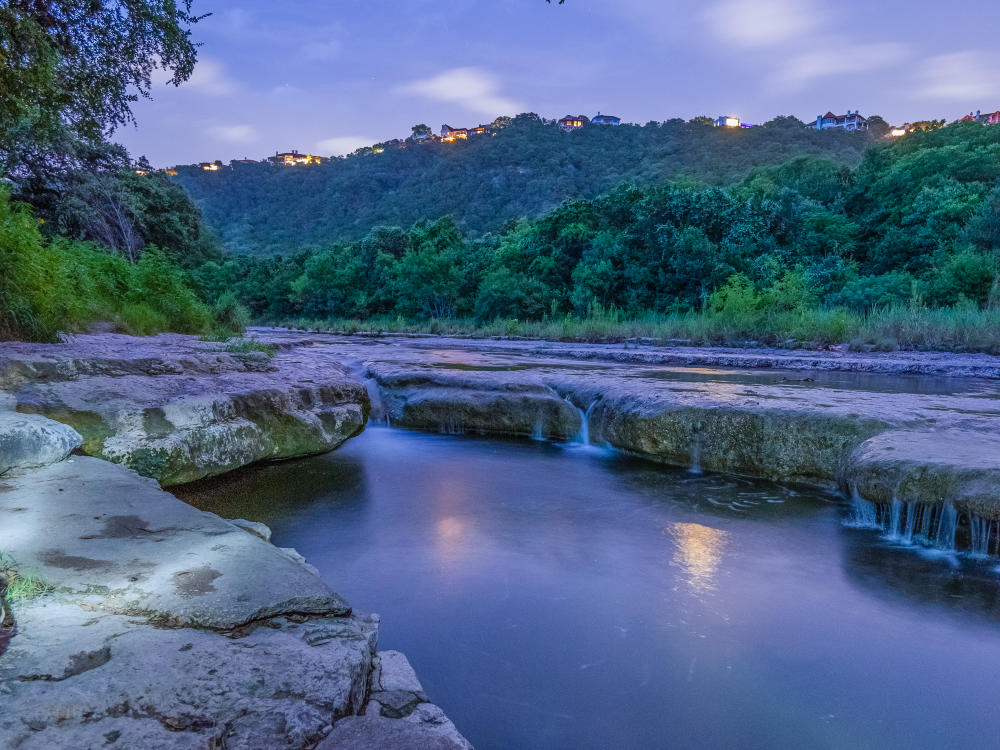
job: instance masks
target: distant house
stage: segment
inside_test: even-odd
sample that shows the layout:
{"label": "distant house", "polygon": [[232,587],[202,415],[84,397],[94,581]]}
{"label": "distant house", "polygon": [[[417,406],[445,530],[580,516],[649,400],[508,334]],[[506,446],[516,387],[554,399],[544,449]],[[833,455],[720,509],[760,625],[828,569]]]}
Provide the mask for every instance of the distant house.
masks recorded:
{"label": "distant house", "polygon": [[982,113],[981,110],[966,116],[960,119],[959,122],[972,121],[979,122],[985,125],[991,125],[1000,124],[1000,111],[992,113]]}
{"label": "distant house", "polygon": [[902,137],[911,133],[916,129],[914,125],[910,123],[905,123],[905,124],[891,128],[888,135],[893,138]]}
{"label": "distant house", "polygon": [[272,157],[268,157],[267,161],[273,164],[281,166],[288,166],[323,164],[329,158],[308,154],[303,154],[295,150],[288,152],[278,152]]}
{"label": "distant house", "polygon": [[446,124],[443,124],[440,132],[442,141],[451,142],[458,140],[464,140],[468,138],[469,132],[467,128],[454,128]]}
{"label": "distant house", "polygon": [[242,159],[235,159],[231,160],[230,164],[252,164],[259,163],[255,160],[246,157]]}
{"label": "distant house", "polygon": [[494,131],[493,127],[484,125],[479,125],[473,128],[469,128],[467,132],[469,136],[492,135]]}
{"label": "distant house", "polygon": [[429,134],[424,134],[413,136],[413,141],[418,144],[434,143],[434,142],[438,141],[438,137],[432,133],[427,133]]}
{"label": "distant house", "polygon": [[741,121],[739,117],[733,116],[720,116],[713,121],[713,125],[716,127],[724,127],[737,128],[741,127]]}
{"label": "distant house", "polygon": [[589,120],[586,116],[580,115],[575,116],[567,115],[567,116],[558,120],[558,127],[566,132],[579,129],[589,122]]}
{"label": "distant house", "polygon": [[617,126],[621,124],[621,120],[619,117],[608,115],[604,115],[599,112],[596,116],[590,120],[591,123],[597,125],[606,125]]}
{"label": "distant house", "polygon": [[852,131],[861,130],[867,130],[869,125],[867,119],[859,114],[859,111],[848,111],[846,115],[836,115],[831,112],[818,116],[815,125],[810,127],[819,130],[836,129],[840,129]]}
{"label": "distant house", "polygon": [[202,169],[206,171],[219,171],[222,167],[222,161],[217,160],[213,162],[207,162],[199,163],[198,166]]}

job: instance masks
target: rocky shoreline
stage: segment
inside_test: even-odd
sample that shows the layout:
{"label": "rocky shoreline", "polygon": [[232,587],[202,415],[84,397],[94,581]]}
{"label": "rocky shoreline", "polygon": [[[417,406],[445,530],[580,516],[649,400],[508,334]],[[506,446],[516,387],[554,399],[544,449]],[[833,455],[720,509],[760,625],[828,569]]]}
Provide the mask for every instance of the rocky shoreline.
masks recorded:
{"label": "rocky shoreline", "polygon": [[0,344],[0,552],[45,581],[46,595],[3,607],[0,629],[0,745],[7,747],[259,747],[263,748],[470,747],[439,708],[431,704],[402,654],[377,651],[378,617],[355,613],[295,551],[271,546],[267,528],[253,520],[228,521],[192,508],[161,489],[251,464],[330,451],[363,430],[370,414],[397,427],[458,433],[471,432],[590,442],[670,465],[835,486],[865,505],[871,524],[895,525],[986,554],[1000,551],[1000,359],[971,355],[839,356],[835,353],[699,351],[432,338],[348,337],[257,331],[276,353],[242,352],[183,336],[82,336],[60,345]]}
{"label": "rocky shoreline", "polygon": [[318,357],[229,353],[187,337],[162,336],[147,340],[95,335],[60,345],[0,344],[0,546],[10,579],[29,572],[43,583],[41,597],[0,603],[0,746],[12,748],[250,748],[471,747],[445,715],[430,702],[402,654],[377,651],[379,616],[355,613],[294,550],[274,547],[262,523],[228,521],[185,505],[159,486],[220,473],[257,461],[307,455],[330,450],[363,429],[370,408],[365,388],[334,362]]}

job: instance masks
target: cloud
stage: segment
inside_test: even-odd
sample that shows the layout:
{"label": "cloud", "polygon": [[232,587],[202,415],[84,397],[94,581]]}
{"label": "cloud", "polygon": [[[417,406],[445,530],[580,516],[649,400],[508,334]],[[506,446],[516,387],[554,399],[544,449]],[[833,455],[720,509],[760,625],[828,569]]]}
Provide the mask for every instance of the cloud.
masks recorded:
{"label": "cloud", "polygon": [[1000,83],[997,78],[996,71],[1000,61],[1000,56],[978,51],[968,51],[940,55],[927,59],[923,64],[919,75],[920,79],[916,94],[922,97],[954,100],[975,101],[1000,96]]}
{"label": "cloud", "polygon": [[194,90],[207,95],[218,96],[235,93],[239,88],[237,83],[227,76],[224,66],[215,60],[206,58],[198,61],[189,80],[182,85],[184,88]]}
{"label": "cloud", "polygon": [[815,78],[860,72],[893,65],[904,59],[909,54],[906,45],[894,43],[855,44],[838,39],[830,39],[815,50],[793,55],[778,69],[773,72],[769,78],[770,83],[776,88],[786,90],[799,88]]}
{"label": "cloud", "polygon": [[321,141],[316,144],[317,150],[321,154],[329,154],[338,155],[351,153],[359,148],[372,145],[378,141],[374,138],[357,136],[342,136],[338,137],[332,137]]}
{"label": "cloud", "polygon": [[812,0],[722,0],[705,12],[704,18],[714,33],[724,41],[749,48],[774,46],[795,40],[813,32],[821,26],[827,15],[823,8]]}
{"label": "cloud", "polygon": [[503,114],[515,114],[523,110],[522,104],[499,94],[499,80],[486,71],[472,67],[466,67],[449,70],[431,78],[415,81],[401,88],[401,92],[420,96],[437,101],[456,103],[481,114],[491,116]]}
{"label": "cloud", "polygon": [[316,61],[327,61],[332,60],[340,56],[343,46],[339,40],[333,39],[324,41],[310,42],[302,47],[300,56],[307,60]]}
{"label": "cloud", "polygon": [[221,140],[234,143],[245,143],[257,141],[259,137],[257,130],[252,125],[242,124],[237,125],[223,125],[211,127],[209,131],[212,135]]}

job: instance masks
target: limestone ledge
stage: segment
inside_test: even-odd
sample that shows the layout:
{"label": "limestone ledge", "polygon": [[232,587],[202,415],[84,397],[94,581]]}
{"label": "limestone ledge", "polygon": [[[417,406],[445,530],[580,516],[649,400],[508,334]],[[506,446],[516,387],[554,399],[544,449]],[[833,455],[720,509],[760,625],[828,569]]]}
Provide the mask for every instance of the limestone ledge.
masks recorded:
{"label": "limestone ledge", "polygon": [[837,485],[881,504],[897,499],[931,503],[952,502],[957,508],[991,520],[1000,518],[1000,402],[963,395],[899,393],[812,387],[807,382],[780,384],[706,383],[679,377],[666,382],[619,372],[504,372],[431,370],[389,362],[367,362],[365,373],[377,385],[379,408],[391,425],[419,429],[546,437],[563,441],[579,434],[583,419],[587,419],[590,441],[671,465],[737,473],[768,479]]}
{"label": "limestone ledge", "polygon": [[[365,388],[327,352],[312,352],[300,357],[300,349],[281,348],[273,359],[259,352],[233,353],[221,351],[222,345],[184,336],[166,335],[144,339],[115,335],[77,336],[62,344],[0,343],[0,389],[6,389],[19,413],[41,415],[72,427],[82,438],[82,452],[127,466],[168,486],[220,474],[255,462],[304,456],[332,450],[364,428],[370,406]],[[0,459],[4,458],[3,425],[0,421]]]}

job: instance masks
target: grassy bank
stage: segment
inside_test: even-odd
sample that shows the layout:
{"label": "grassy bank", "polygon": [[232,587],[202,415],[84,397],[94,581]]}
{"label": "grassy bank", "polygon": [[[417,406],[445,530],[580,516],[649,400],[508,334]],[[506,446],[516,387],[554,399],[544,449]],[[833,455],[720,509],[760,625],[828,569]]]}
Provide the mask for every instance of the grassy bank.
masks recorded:
{"label": "grassy bank", "polygon": [[279,324],[294,329],[343,332],[422,333],[486,337],[511,336],[575,342],[620,342],[638,338],[691,345],[809,347],[847,345],[850,349],[886,351],[909,350],[958,351],[1000,354],[1000,309],[978,309],[972,305],[938,309],[911,307],[880,308],[864,314],[842,309],[816,309],[785,311],[749,311],[744,313],[706,312],[646,316],[630,320],[612,312],[580,317],[571,315],[538,321],[498,320],[486,324],[460,319],[412,321],[399,318],[305,320],[283,321]]}
{"label": "grassy bank", "polygon": [[222,298],[214,308],[200,301],[187,274],[152,245],[135,261],[92,244],[60,237],[48,238],[41,233],[39,221],[26,206],[11,203],[0,189],[0,340],[56,341],[59,334],[82,331],[97,323],[110,323],[116,330],[142,336],[165,331],[188,333],[241,333],[241,316],[245,314],[230,296]]}

